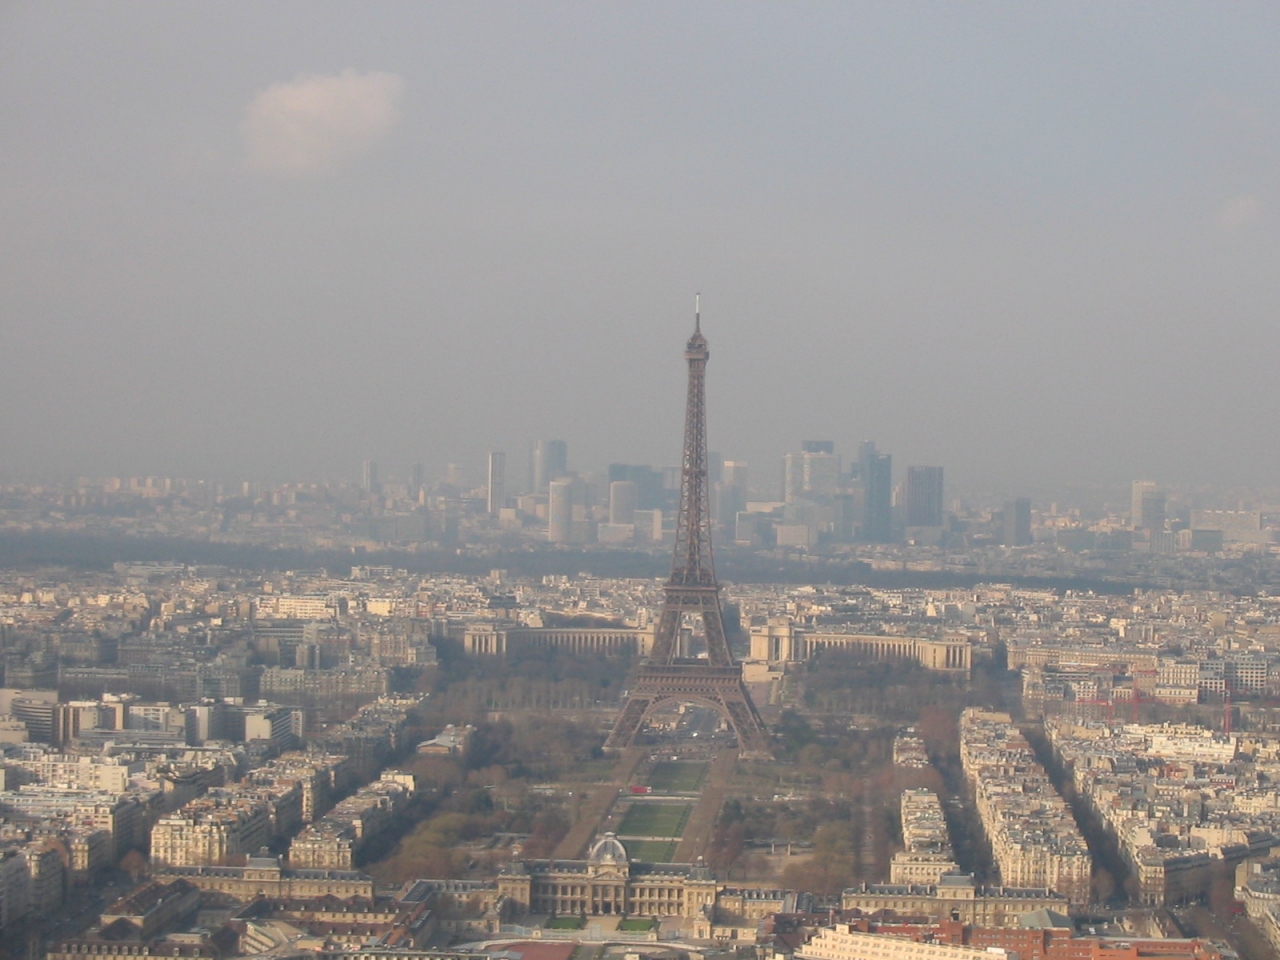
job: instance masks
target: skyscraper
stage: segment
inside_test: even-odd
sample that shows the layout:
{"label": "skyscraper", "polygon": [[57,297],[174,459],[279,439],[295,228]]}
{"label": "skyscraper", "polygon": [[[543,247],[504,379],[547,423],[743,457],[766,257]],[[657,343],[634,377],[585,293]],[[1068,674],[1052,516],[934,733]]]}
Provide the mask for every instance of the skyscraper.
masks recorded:
{"label": "skyscraper", "polygon": [[784,455],[783,468],[783,501],[789,503],[801,498],[804,490],[804,465],[803,454],[789,453]]}
{"label": "skyscraper", "polygon": [[724,457],[719,451],[709,451],[707,457],[708,481],[713,484],[721,481],[723,472],[724,462]]}
{"label": "skyscraper", "polygon": [[736,523],[737,514],[746,509],[745,490],[736,484],[721,481],[712,484],[711,493],[711,511],[714,524],[732,537]]}
{"label": "skyscraper", "polygon": [[1160,532],[1164,531],[1167,519],[1167,495],[1162,489],[1144,495],[1142,501],[1142,518],[1144,527],[1152,532]]}
{"label": "skyscraper", "polygon": [[362,465],[362,478],[361,487],[363,492],[369,495],[376,495],[380,492],[381,486],[380,484],[377,465],[375,461],[371,459],[366,459]]}
{"label": "skyscraper", "polygon": [[618,480],[610,483],[609,498],[609,524],[633,524],[635,520],[635,513],[638,506],[638,489],[636,483],[628,480]]}
{"label": "skyscraper", "polygon": [[853,540],[856,521],[855,505],[857,500],[852,493],[844,492],[837,494],[833,499],[831,538],[838,543],[847,543]]}
{"label": "skyscraper", "polygon": [[1031,501],[1027,498],[1019,498],[1005,502],[1003,513],[1003,543],[1007,546],[1027,546],[1033,543],[1031,528]]}
{"label": "skyscraper", "polygon": [[747,494],[747,462],[725,460],[722,465],[721,482],[712,482],[711,499],[713,521],[730,540],[736,537],[737,515],[746,510]]}
{"label": "skyscraper", "polygon": [[907,472],[905,491],[905,524],[909,527],[939,527],[943,525],[943,511],[944,495],[943,468],[939,466],[909,466]]}
{"label": "skyscraper", "polygon": [[607,474],[609,482],[627,481],[636,484],[637,505],[637,509],[660,509],[664,504],[663,478],[661,473],[649,466],[614,463],[609,465]]}
{"label": "skyscraper", "polygon": [[1131,483],[1131,525],[1135,528],[1142,528],[1142,498],[1145,493],[1154,492],[1158,489],[1154,482],[1136,480]]}
{"label": "skyscraper", "polygon": [[550,482],[567,473],[567,443],[562,440],[539,440],[534,443],[532,463],[532,474],[533,492],[540,493],[548,490]]}
{"label": "skyscraper", "polygon": [[866,441],[859,445],[858,473],[863,492],[863,503],[861,539],[872,542],[891,542],[893,530],[892,505],[892,455],[878,453],[875,441]]}
{"label": "skyscraper", "polygon": [[744,461],[730,461],[726,460],[723,465],[722,476],[723,482],[735,485],[741,488],[745,494],[748,487],[748,464]]}
{"label": "skyscraper", "polygon": [[505,471],[505,453],[498,451],[489,452],[488,463],[487,507],[489,515],[496,516],[506,502]]}
{"label": "skyscraper", "polygon": [[1156,483],[1149,481],[1133,481],[1131,491],[1131,523],[1134,529],[1143,529],[1151,531],[1160,531],[1164,529],[1166,514],[1166,496]]}
{"label": "skyscraper", "polygon": [[577,479],[569,477],[561,477],[550,482],[548,486],[549,493],[548,512],[548,541],[552,543],[569,543],[572,539],[573,520]]}
{"label": "skyscraper", "polygon": [[784,458],[784,501],[791,502],[802,499],[824,502],[835,496],[840,484],[841,460],[834,454],[834,441],[803,441],[801,452],[786,454]]}

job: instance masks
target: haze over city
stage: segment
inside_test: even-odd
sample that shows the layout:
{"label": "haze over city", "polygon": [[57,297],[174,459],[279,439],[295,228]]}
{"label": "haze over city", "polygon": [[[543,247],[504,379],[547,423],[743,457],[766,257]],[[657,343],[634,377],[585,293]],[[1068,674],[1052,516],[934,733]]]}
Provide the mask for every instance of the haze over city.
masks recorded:
{"label": "haze over city", "polygon": [[10,0],[0,13],[0,960],[1280,960],[1280,445],[1274,443],[1280,278],[1280,9],[1273,4],[410,3]]}
{"label": "haze over city", "polygon": [[904,463],[945,463],[950,483],[1017,493],[1059,484],[1114,484],[1150,475],[1166,483],[1269,486],[1276,475],[1277,222],[1280,71],[1274,53],[1280,14],[1273,5],[805,5],[622,5],[15,3],[0,9],[0,319],[5,335],[0,471],[9,480],[115,475],[354,479],[361,461],[460,463],[480,482],[487,449],[522,454],[534,437],[567,437],[577,465],[677,461],[683,370],[671,351],[689,331],[696,290],[714,355],[707,379],[711,446],[764,472],[804,437],[833,437],[845,454],[872,437]]}

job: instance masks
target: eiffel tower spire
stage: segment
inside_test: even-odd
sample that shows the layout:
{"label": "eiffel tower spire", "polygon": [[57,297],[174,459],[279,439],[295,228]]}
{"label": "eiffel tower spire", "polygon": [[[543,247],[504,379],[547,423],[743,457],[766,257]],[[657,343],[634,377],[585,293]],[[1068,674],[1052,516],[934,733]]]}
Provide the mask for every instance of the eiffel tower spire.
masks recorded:
{"label": "eiffel tower spire", "polygon": [[[613,750],[631,745],[649,713],[662,704],[674,700],[702,703],[719,711],[735,731],[743,755],[768,756],[770,752],[763,725],[742,681],[741,668],[733,659],[727,644],[713,559],[707,463],[705,372],[709,356],[708,343],[700,328],[700,294],[695,301],[695,329],[685,348],[688,377],[680,501],[671,576],[664,588],[664,603],[651,653],[638,672],[636,684],[605,746]],[[685,613],[702,617],[707,648],[706,660],[681,657],[681,626]]]}

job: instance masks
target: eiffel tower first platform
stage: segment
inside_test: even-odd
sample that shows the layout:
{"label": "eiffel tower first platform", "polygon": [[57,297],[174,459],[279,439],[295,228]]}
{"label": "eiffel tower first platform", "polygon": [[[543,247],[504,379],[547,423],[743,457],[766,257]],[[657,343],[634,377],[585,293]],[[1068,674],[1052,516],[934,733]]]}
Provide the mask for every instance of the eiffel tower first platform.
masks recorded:
{"label": "eiffel tower first platform", "polygon": [[[709,355],[708,344],[700,329],[700,308],[695,305],[695,329],[686,346],[688,380],[680,500],[672,573],[664,589],[665,598],[652,650],[647,660],[639,666],[635,683],[604,747],[611,751],[631,746],[648,716],[665,705],[681,702],[699,703],[717,710],[736,733],[741,756],[750,759],[771,759],[768,736],[742,679],[742,667],[733,660],[726,639],[712,553],[705,409],[705,371]],[[702,617],[707,649],[707,659],[679,658],[681,625],[684,613]]]}

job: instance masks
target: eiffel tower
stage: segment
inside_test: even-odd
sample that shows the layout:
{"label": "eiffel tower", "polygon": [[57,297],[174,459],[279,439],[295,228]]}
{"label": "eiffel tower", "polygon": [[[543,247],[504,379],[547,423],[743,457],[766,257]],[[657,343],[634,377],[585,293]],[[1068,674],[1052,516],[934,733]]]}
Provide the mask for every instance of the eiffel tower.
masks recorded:
{"label": "eiffel tower", "polygon": [[[716,709],[734,730],[743,758],[771,759],[767,734],[742,680],[741,666],[733,660],[726,639],[712,553],[705,410],[705,370],[710,351],[700,328],[700,297],[695,302],[695,329],[686,346],[688,378],[680,504],[671,577],[663,590],[665,597],[652,652],[639,667],[636,682],[604,747],[616,751],[631,745],[647,717],[656,709],[672,702],[694,702]],[[679,657],[682,619],[686,613],[702,617],[707,647],[707,659]]]}

